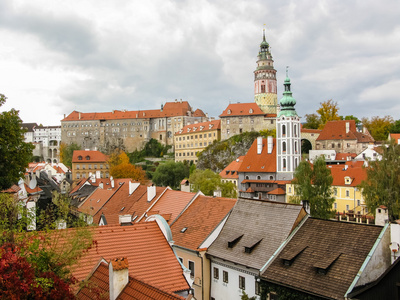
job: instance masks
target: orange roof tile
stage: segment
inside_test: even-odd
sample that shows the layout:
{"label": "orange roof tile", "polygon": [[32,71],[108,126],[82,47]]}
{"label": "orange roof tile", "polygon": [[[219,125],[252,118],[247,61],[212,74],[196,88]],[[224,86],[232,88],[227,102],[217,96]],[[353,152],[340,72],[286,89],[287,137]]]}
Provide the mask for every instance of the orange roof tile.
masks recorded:
{"label": "orange roof tile", "polygon": [[175,135],[181,135],[193,132],[202,132],[214,130],[219,129],[221,129],[221,121],[219,120],[214,120],[212,121],[197,123],[193,124],[184,126],[181,130],[175,133]]}
{"label": "orange roof tile", "polygon": [[5,190],[0,191],[3,193],[16,193],[22,189],[17,185],[13,184],[15,185],[13,185],[9,188]]}
{"label": "orange roof tile", "polygon": [[[199,195],[189,206],[171,225],[171,230],[174,244],[179,246],[198,251],[200,246],[212,232],[221,222],[227,215],[236,203],[236,199],[214,197],[210,197]],[[187,228],[186,230],[182,231],[183,228]]]}
{"label": "orange roof tile", "polygon": [[[321,133],[317,139],[317,141],[328,140],[356,140],[359,142],[374,142],[374,140],[370,134],[366,133],[358,132],[356,128],[355,121],[353,120],[339,120],[337,121],[330,121],[326,123]],[[347,122],[349,125],[349,132],[346,133],[346,126]]]}
{"label": "orange roof tile", "polygon": [[[164,105],[163,109],[149,110],[125,111],[127,110],[115,110],[111,112],[105,112],[85,113],[74,111],[61,121],[71,121],[94,120],[106,120],[127,119],[150,118],[170,117],[175,116],[187,116],[192,109],[187,101],[178,102],[168,102]],[[200,110],[196,110],[194,113],[198,116],[205,117],[205,114]]]}
{"label": "orange roof tile", "polygon": [[314,133],[319,134],[323,131],[322,130],[316,129],[311,129],[303,128],[302,126],[301,131],[303,133]]}
{"label": "orange roof tile", "polygon": [[245,156],[239,156],[236,160],[232,161],[226,168],[222,170],[219,174],[223,179],[238,179],[238,171],[243,161],[244,157]]}
{"label": "orange roof tile", "polygon": [[267,139],[263,139],[262,142],[263,147],[261,154],[257,154],[257,138],[250,148],[245,156],[241,165],[238,171],[241,172],[276,172],[276,139],[273,140],[273,148],[270,154],[267,151]]}
{"label": "orange roof tile", "polygon": [[[332,186],[350,186],[354,187],[358,186],[361,182],[367,178],[366,169],[362,166],[363,162],[359,161],[354,163],[348,162],[350,164],[342,165],[337,165],[327,166],[331,171],[332,176],[333,180]],[[351,183],[346,185],[345,181],[345,177],[351,177]]]}
{"label": "orange roof tile", "polygon": [[85,201],[78,209],[78,211],[89,215],[93,216],[107,203],[114,193],[118,192],[116,191],[122,186],[118,185],[116,189],[105,189],[97,188]]}
{"label": "orange roof tile", "polygon": [[268,194],[275,195],[285,195],[286,193],[283,189],[279,188],[277,188],[269,192],[268,193]]}
{"label": "orange roof tile", "polygon": [[102,226],[93,228],[96,246],[89,249],[73,268],[73,274],[79,281],[87,277],[96,263],[102,258],[108,261],[116,257],[127,257],[129,264],[129,275],[137,278],[168,292],[172,292],[181,291],[189,289],[189,285],[184,277],[182,268],[179,263],[173,251],[161,230],[156,222],[147,222],[140,224],[136,224],[132,226]]}
{"label": "orange roof tile", "polygon": [[37,184],[36,187],[33,189],[32,189],[25,183],[24,182],[25,187],[25,191],[26,190],[28,194],[34,194],[42,192],[43,191]]}
{"label": "orange roof tile", "polygon": [[[195,195],[194,193],[186,192],[181,191],[167,190],[155,203],[148,211],[157,211],[161,214],[171,214],[171,220],[175,220],[176,217],[181,213],[188,203],[192,200]],[[148,213],[147,216],[151,216]]]}
{"label": "orange roof tile", "polygon": [[348,157],[354,158],[358,155],[355,153],[336,153],[336,158],[334,159],[339,160],[347,160]]}
{"label": "orange roof tile", "polygon": [[[73,163],[88,162],[105,162],[108,160],[108,156],[104,154],[99,151],[77,150],[76,149],[73,153],[72,161]],[[81,159],[78,158],[81,157]]]}
{"label": "orange roof tile", "polygon": [[265,111],[264,113],[255,102],[251,102],[253,103],[241,103],[229,104],[228,106],[219,117],[227,117],[238,116],[259,115],[265,115]]}

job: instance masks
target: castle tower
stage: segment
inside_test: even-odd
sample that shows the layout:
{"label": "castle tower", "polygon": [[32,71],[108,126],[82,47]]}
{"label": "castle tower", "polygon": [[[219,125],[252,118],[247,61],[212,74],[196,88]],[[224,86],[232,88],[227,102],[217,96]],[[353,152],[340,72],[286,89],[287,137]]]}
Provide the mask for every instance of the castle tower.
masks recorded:
{"label": "castle tower", "polygon": [[254,72],[255,77],[254,81],[254,85],[255,101],[262,111],[268,114],[277,114],[277,91],[276,70],[274,69],[272,55],[271,55],[268,42],[266,42],[265,34],[265,30],[263,30],[263,40],[260,45],[260,50],[258,55],[257,66],[256,70]]}
{"label": "castle tower", "polygon": [[282,99],[280,101],[280,111],[277,117],[276,124],[277,148],[277,178],[280,180],[289,180],[293,179],[293,174],[299,163],[301,158],[301,147],[300,124],[300,119],[296,112],[295,108],[296,100],[292,97],[292,93],[290,89],[291,84],[286,69],[286,78],[284,82],[284,90]]}

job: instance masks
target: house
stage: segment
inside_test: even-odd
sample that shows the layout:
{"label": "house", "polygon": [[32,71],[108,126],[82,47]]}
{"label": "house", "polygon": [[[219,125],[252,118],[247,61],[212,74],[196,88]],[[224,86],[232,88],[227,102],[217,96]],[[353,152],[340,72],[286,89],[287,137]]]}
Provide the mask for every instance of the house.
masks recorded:
{"label": "house", "polygon": [[117,257],[125,257],[129,261],[128,274],[134,278],[137,278],[146,283],[168,293],[173,293],[183,297],[187,297],[190,291],[190,287],[188,274],[177,258],[170,244],[172,241],[168,232],[168,228],[164,228],[161,222],[156,221],[152,221],[132,226],[101,226],[93,228],[93,240],[96,241],[96,245],[85,252],[84,256],[77,261],[76,265],[72,266],[72,275],[80,281],[90,277],[93,268],[102,258],[108,261]]}
{"label": "house", "polygon": [[197,300],[210,299],[210,284],[211,280],[210,275],[210,262],[206,255],[207,250],[210,244],[215,240],[222,228],[231,210],[236,203],[236,199],[223,198],[219,197],[211,197],[198,194],[171,224],[170,226],[174,243],[173,247],[175,252],[185,267],[190,270],[193,281],[193,295]]}
{"label": "house", "polygon": [[76,150],[73,152],[72,163],[72,179],[77,180],[83,178],[89,178],[91,174],[95,174],[96,178],[109,178],[109,173],[108,156],[104,154],[99,151],[81,150]]}
{"label": "house", "polygon": [[328,121],[325,125],[321,133],[316,141],[316,150],[335,150],[342,153],[354,153],[358,154],[367,149],[369,144],[373,144],[375,141],[368,131],[365,127],[360,131],[357,130],[356,124],[354,120],[340,120],[336,121]]}
{"label": "house", "polygon": [[198,123],[187,125],[175,133],[175,140],[174,144],[175,152],[175,162],[181,162],[186,161],[194,163],[197,163],[197,154],[205,149],[209,145],[210,145],[215,141],[219,141],[221,138],[221,133],[220,120],[213,120],[211,121]]}
{"label": "house", "polygon": [[356,288],[378,279],[390,265],[390,254],[389,247],[390,237],[389,226],[378,226],[318,219],[309,217],[279,246],[269,261],[260,270],[260,277],[263,287],[270,291],[272,297],[276,297],[283,293],[293,298],[312,297],[316,299],[349,299],[349,294]]}
{"label": "house", "polygon": [[388,139],[389,141],[394,140],[396,141],[396,144],[400,144],[400,133],[390,133],[388,137]]}
{"label": "house", "polygon": [[369,145],[368,144],[368,148],[367,148],[357,155],[354,159],[357,160],[366,160],[370,161],[381,160],[382,158],[382,156],[383,150],[381,146]]}
{"label": "house", "polygon": [[232,182],[237,188],[237,192],[239,189],[239,175],[238,171],[242,163],[245,156],[240,156],[235,160],[233,161],[218,174],[222,177],[221,178],[222,182]]}
{"label": "house", "polygon": [[179,296],[176,294],[164,291],[152,285],[146,283],[129,275],[129,263],[127,257],[112,259],[108,262],[103,259],[101,259],[88,279],[89,283],[77,292],[77,299],[84,300],[91,300],[100,296],[104,299],[131,299],[136,300],[146,299],[169,300],[180,300],[191,299],[191,294],[187,297]]}
{"label": "house", "polygon": [[208,249],[207,255],[211,261],[211,299],[241,299],[243,290],[250,297],[260,294],[260,288],[257,278],[260,270],[306,215],[305,209],[300,205],[240,198],[237,201],[219,235]]}
{"label": "house", "polygon": [[76,143],[83,149],[109,149],[109,145],[114,145],[119,148],[129,152],[139,149],[152,138],[165,145],[169,145],[173,146],[175,133],[185,126],[192,123],[206,121],[207,117],[202,110],[198,109],[194,110],[187,101],[177,100],[173,102],[168,102],[161,106],[161,109],[128,111],[126,110],[115,110],[111,112],[98,112],[86,113],[74,111],[61,121],[61,134],[63,143],[67,144]]}

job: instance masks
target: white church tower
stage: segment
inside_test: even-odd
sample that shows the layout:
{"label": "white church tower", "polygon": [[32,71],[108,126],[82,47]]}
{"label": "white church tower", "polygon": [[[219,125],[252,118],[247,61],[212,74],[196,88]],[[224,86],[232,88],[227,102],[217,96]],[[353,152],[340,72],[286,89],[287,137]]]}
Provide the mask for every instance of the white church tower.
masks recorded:
{"label": "white church tower", "polygon": [[288,72],[286,69],[286,78],[284,82],[284,89],[283,96],[280,101],[280,110],[278,114],[276,123],[277,157],[277,180],[289,180],[293,179],[293,174],[299,163],[301,158],[301,147],[300,124],[300,119],[296,112],[294,107],[297,101],[292,97],[292,93],[290,89],[290,80],[288,77]]}

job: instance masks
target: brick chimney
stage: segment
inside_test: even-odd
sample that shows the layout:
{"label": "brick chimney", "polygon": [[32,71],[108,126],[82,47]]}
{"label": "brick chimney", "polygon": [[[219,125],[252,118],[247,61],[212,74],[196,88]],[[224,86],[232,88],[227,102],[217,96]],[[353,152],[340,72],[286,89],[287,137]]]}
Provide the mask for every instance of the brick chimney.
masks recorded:
{"label": "brick chimney", "polygon": [[129,281],[128,259],[126,257],[120,258],[112,259],[109,264],[109,290],[110,300],[115,300],[125,287]]}

